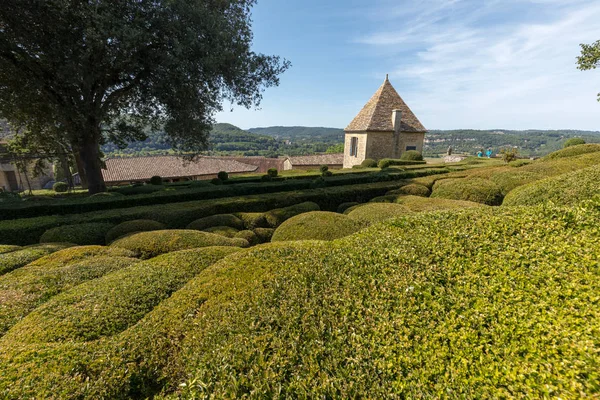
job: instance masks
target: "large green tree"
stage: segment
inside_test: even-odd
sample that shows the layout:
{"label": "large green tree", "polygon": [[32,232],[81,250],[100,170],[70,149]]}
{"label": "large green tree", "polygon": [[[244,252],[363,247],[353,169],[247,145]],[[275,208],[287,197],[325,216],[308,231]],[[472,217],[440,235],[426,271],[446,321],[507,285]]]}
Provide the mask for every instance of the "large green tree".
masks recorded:
{"label": "large green tree", "polygon": [[252,39],[250,11],[256,0],[2,0],[0,6],[0,115],[22,128],[45,126],[52,132],[61,132],[81,161],[91,194],[105,190],[101,169],[99,146],[105,139],[122,144],[134,140],[144,140],[147,127],[164,129],[172,146],[181,150],[204,150],[215,112],[220,111],[224,100],[248,108],[259,105],[264,88],[279,84],[278,77],[290,64],[278,57],[254,53],[251,49]]}
{"label": "large green tree", "polygon": [[[600,40],[590,45],[586,44],[581,44],[581,54],[577,60],[579,70],[588,70],[595,69],[600,67]],[[600,92],[598,95],[598,101],[600,101]]]}

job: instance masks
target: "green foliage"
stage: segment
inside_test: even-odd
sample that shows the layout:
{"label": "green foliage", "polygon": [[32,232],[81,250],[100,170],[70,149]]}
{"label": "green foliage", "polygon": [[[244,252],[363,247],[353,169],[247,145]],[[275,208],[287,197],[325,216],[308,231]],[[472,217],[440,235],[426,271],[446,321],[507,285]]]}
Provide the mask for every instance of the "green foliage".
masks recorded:
{"label": "green foliage", "polygon": [[377,168],[378,164],[376,163],[378,162],[373,159],[364,159],[360,165],[360,166],[366,168]]}
{"label": "green foliage", "polygon": [[229,178],[229,176],[227,172],[225,171],[221,171],[217,173],[217,178],[222,181],[227,181]]}
{"label": "green foliage", "polygon": [[[403,166],[420,165],[424,165],[427,163],[423,160],[403,159],[391,159],[387,158],[389,159],[384,159],[380,160],[378,164],[379,168],[388,168],[391,166]],[[411,157],[418,158],[414,153],[410,153],[407,157]],[[417,154],[421,153],[416,152]]]}
{"label": "green foliage", "polygon": [[161,177],[159,176],[152,176],[150,180],[150,184],[153,185],[158,186],[163,184],[163,181]]}
{"label": "green foliage", "polygon": [[68,225],[52,228],[44,232],[40,239],[40,243],[73,243],[79,245],[104,245],[106,242],[105,238],[107,234],[114,226],[114,224],[106,223],[83,223],[85,224]]}
{"label": "green foliage", "polygon": [[413,183],[401,187],[401,188],[389,192],[386,194],[392,195],[396,194],[397,195],[409,195],[425,197],[429,197],[431,194],[431,190],[426,186],[419,184]]}
{"label": "green foliage", "polygon": [[[113,249],[95,253],[88,250],[89,258],[74,261],[49,268],[42,263],[33,264],[19,269],[3,276],[0,281],[0,295],[3,299],[3,304],[0,310],[0,338],[9,329],[26,316],[33,310],[53,297],[85,282],[99,278],[106,274],[129,266],[138,261],[119,254],[127,252],[121,249]],[[105,256],[100,256],[103,252]]]}
{"label": "green foliage", "polygon": [[159,230],[163,230],[167,227],[163,224],[152,220],[147,220],[143,219],[141,220],[137,220],[127,221],[117,225],[109,230],[106,234],[105,239],[106,243],[108,244],[117,239],[121,237],[133,233]]}
{"label": "green foliage", "polygon": [[270,242],[273,235],[275,231],[275,229],[271,228],[255,228],[253,231],[256,235],[260,243],[266,243]]}
{"label": "green foliage", "polygon": [[522,205],[536,205],[550,202],[557,205],[574,205],[582,201],[591,199],[600,194],[600,165],[596,165],[588,168],[544,179],[518,188],[510,192],[506,197],[503,204],[507,206]]}
{"label": "green foliage", "polygon": [[326,149],[326,153],[329,154],[334,154],[343,153],[345,148],[345,147],[344,143],[338,143],[337,145],[331,146]]}
{"label": "green foliage", "polygon": [[314,211],[320,211],[319,205],[313,202],[305,202],[303,203],[297,204],[287,207],[278,209],[274,209],[269,211],[264,214],[266,221],[269,227],[276,228],[288,219],[300,214],[309,212]]}
{"label": "green foliage", "polygon": [[[88,281],[53,298],[29,314],[5,335],[4,340],[8,342],[16,340],[22,343],[48,343],[68,341],[78,341],[85,342],[117,334],[137,322],[163,300],[167,298],[204,269],[220,259],[239,250],[227,247],[209,247],[207,248],[190,250],[163,255],[148,261],[132,264],[131,259],[124,259],[123,264],[110,273],[92,281]],[[110,263],[109,259],[103,259]]]}
{"label": "green foliage", "polygon": [[378,162],[378,166],[380,169],[384,169],[388,168],[392,165],[390,160],[388,159],[383,159]]}
{"label": "green foliage", "polygon": [[499,151],[502,156],[503,161],[507,164],[516,160],[518,155],[518,150],[515,148],[506,148]]}
{"label": "green foliage", "polygon": [[264,175],[261,177],[261,181],[264,182],[270,182],[272,181],[272,177],[271,176],[267,174],[268,175]]}
{"label": "green foliage", "polygon": [[20,268],[36,260],[54,252],[73,246],[71,244],[59,243],[47,244],[33,245],[21,248],[18,248],[12,251],[0,254],[0,276],[19,268]]}
{"label": "green foliage", "polygon": [[102,199],[110,199],[118,197],[123,197],[124,195],[123,193],[117,192],[100,192],[87,197],[86,196],[86,200],[95,201],[93,200]]}
{"label": "green foliage", "polygon": [[243,231],[236,232],[234,236],[232,237],[239,238],[246,240],[251,245],[249,246],[254,246],[261,243],[261,240],[257,234],[251,230],[241,230]]}
{"label": "green foliage", "polygon": [[341,214],[344,214],[346,210],[347,210],[352,207],[359,205],[359,203],[357,202],[346,202],[348,203],[343,203],[339,205],[336,211]]}
{"label": "green foliage", "polygon": [[411,161],[423,161],[423,156],[420,151],[412,150],[408,150],[410,151],[406,151],[401,155],[400,160]]}
{"label": "green foliage", "polygon": [[237,237],[237,233],[240,233],[238,229],[227,226],[215,226],[213,227],[207,228],[202,231],[212,233],[226,237],[231,238]]}
{"label": "green foliage", "polygon": [[321,174],[323,174],[329,170],[329,169],[328,165],[322,165],[319,168],[319,172],[320,170]]}
{"label": "green foliage", "polygon": [[69,187],[67,183],[63,182],[55,182],[53,186],[53,190],[57,193],[65,193],[68,191]]}
{"label": "green foliage", "polygon": [[567,146],[563,149],[552,153],[543,158],[544,161],[549,160],[553,160],[563,158],[567,158],[589,153],[600,152],[600,144],[584,144],[579,144]]}
{"label": "green foliage", "polygon": [[271,242],[302,240],[332,240],[344,237],[359,231],[364,225],[345,215],[331,212],[315,211],[298,215],[287,220],[276,229]]}
{"label": "green foliage", "polygon": [[413,212],[427,212],[443,210],[459,210],[471,208],[478,208],[487,207],[482,204],[469,201],[453,200],[438,198],[426,198],[418,196],[406,195],[396,197],[395,203],[402,205]]}
{"label": "green foliage", "polygon": [[[325,175],[323,175],[313,180],[311,184],[310,188],[315,189],[319,188],[323,188],[327,186],[327,183],[324,178]],[[328,172],[330,171],[325,171]]]}
{"label": "green foliage", "polygon": [[224,226],[234,228],[238,230],[244,229],[244,221],[237,216],[230,214],[219,214],[196,220],[189,224],[186,229],[197,230],[202,231],[214,227],[219,227]]}
{"label": "green foliage", "polygon": [[352,210],[347,214],[350,218],[365,224],[371,224],[383,221],[389,219],[405,215],[411,212],[407,207],[399,204],[378,202],[374,202],[358,206]]}
{"label": "green foliage", "polygon": [[[578,68],[581,70],[590,70],[598,68],[600,65],[600,39],[594,43],[590,45],[586,44],[581,44],[581,55],[577,58]],[[600,102],[600,92],[598,95],[598,99]]]}
{"label": "green foliage", "polygon": [[0,191],[0,204],[17,204],[21,203],[22,199],[20,195],[17,193],[12,192]]}
{"label": "green foliage", "polygon": [[218,246],[247,247],[249,243],[243,239],[235,238],[227,238],[223,236],[211,233],[192,230],[164,230],[160,231],[143,232],[131,235],[114,241],[110,246],[130,250],[139,257],[143,259],[148,259],[163,254],[177,251],[197,248]]}
{"label": "green foliage", "polygon": [[433,188],[431,198],[439,198],[470,201],[490,205],[501,205],[503,198],[502,189],[495,183],[485,179],[477,178],[466,178],[462,179],[447,179],[436,182]]}
{"label": "green foliage", "polygon": [[277,177],[278,175],[278,170],[275,168],[270,168],[269,170],[268,168],[267,175],[270,177]]}
{"label": "green foliage", "polygon": [[0,254],[2,254],[14,251],[22,248],[20,247],[22,246],[10,245],[0,245]]}
{"label": "green foliage", "polygon": [[223,185],[223,181],[221,179],[217,178],[213,178],[211,181],[212,184],[215,185],[220,186],[218,185]]}
{"label": "green foliage", "polygon": [[266,221],[264,213],[236,213],[235,216],[243,221],[243,227],[246,229],[252,230],[258,227],[268,227],[268,223]]}

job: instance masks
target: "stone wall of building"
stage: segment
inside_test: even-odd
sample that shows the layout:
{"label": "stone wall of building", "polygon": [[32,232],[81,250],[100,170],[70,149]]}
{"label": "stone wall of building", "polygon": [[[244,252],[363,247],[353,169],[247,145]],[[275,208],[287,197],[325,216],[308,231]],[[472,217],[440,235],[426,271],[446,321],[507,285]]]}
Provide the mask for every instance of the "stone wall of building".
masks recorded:
{"label": "stone wall of building", "polygon": [[370,132],[368,133],[366,158],[373,159],[377,161],[386,158],[393,158],[393,140],[394,140],[392,132]]}
{"label": "stone wall of building", "polygon": [[422,153],[423,151],[425,133],[415,133],[401,132],[400,136],[399,147],[399,157],[406,151],[408,146],[416,147],[416,150]]}
{"label": "stone wall of building", "polygon": [[[344,159],[343,168],[351,168],[355,165],[360,165],[366,157],[367,149],[367,133],[347,133],[345,136]],[[356,156],[350,155],[351,141],[354,136],[358,139],[358,150]]]}

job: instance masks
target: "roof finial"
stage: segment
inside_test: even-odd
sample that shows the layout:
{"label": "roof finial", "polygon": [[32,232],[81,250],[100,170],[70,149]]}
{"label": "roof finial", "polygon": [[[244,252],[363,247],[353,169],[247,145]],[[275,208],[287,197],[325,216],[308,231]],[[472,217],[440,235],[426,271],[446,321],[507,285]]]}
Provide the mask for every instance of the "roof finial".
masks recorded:
{"label": "roof finial", "polygon": [[384,80],[389,81],[389,74],[386,74],[386,79]]}

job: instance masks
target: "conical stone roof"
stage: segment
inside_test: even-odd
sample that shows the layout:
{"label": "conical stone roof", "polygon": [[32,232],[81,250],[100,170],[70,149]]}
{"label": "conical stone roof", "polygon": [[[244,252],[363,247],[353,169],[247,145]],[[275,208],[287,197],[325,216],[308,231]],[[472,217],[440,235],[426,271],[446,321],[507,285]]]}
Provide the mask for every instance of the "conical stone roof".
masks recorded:
{"label": "conical stone roof", "polygon": [[401,129],[402,132],[427,132],[425,128],[393,87],[388,78],[386,76],[386,80],[351,123],[345,129],[346,132],[363,132],[367,131],[386,132],[394,132],[394,127],[392,121],[392,110],[402,110]]}

